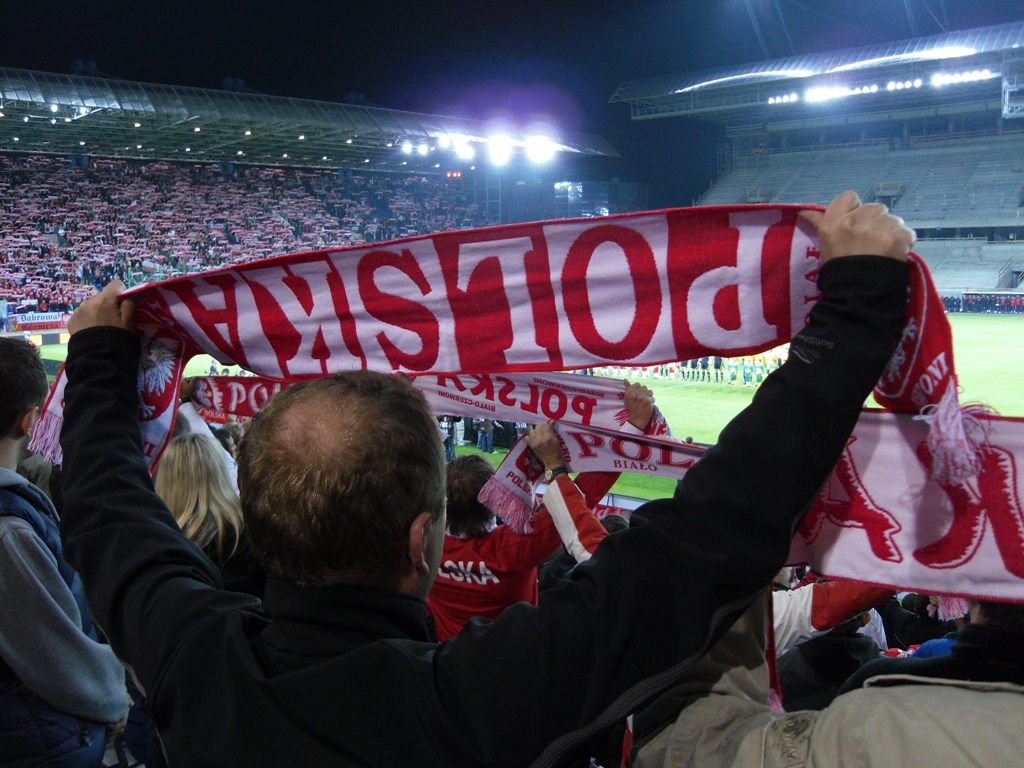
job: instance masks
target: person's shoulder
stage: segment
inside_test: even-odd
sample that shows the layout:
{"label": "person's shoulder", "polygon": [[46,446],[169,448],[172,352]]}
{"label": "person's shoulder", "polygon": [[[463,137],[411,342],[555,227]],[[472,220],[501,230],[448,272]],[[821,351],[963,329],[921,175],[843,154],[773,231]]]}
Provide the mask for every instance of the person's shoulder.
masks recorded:
{"label": "person's shoulder", "polygon": [[895,658],[882,657],[871,660],[863,665],[847,679],[840,689],[840,693],[856,690],[862,688],[865,682],[870,678],[882,675],[899,674],[909,671],[906,666],[910,659],[902,658]]}
{"label": "person's shoulder", "polygon": [[38,538],[32,526],[26,521],[17,516],[6,514],[0,509],[0,540],[5,540],[8,536],[17,535],[31,535]]}
{"label": "person's shoulder", "polygon": [[18,476],[18,484],[0,485],[0,518],[20,519],[30,512],[44,515],[49,511],[41,506],[41,501],[44,497],[43,491],[22,477]]}
{"label": "person's shoulder", "polygon": [[[56,566],[56,558],[32,524],[17,516],[0,514],[0,550],[5,560],[18,562],[18,569],[34,570],[44,561]],[[3,578],[10,578],[12,574],[5,574]]]}
{"label": "person's shoulder", "polygon": [[912,658],[930,658],[949,654],[955,641],[955,637],[944,637],[942,638],[934,638],[921,644],[915,652]]}

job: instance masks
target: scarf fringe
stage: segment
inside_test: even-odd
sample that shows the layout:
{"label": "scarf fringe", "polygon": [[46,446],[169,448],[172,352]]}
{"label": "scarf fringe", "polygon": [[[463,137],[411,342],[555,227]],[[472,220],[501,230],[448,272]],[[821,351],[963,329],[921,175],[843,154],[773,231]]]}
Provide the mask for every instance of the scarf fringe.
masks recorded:
{"label": "scarf fringe", "polygon": [[533,511],[529,504],[523,500],[521,495],[505,487],[495,480],[496,474],[484,485],[477,499],[486,507],[497,514],[502,520],[514,533],[529,534],[533,533],[532,518]]}
{"label": "scarf fringe", "polygon": [[60,438],[63,422],[63,417],[51,411],[45,411],[35,426],[32,439],[29,445],[29,450],[41,455],[51,463],[57,465],[62,464],[62,449],[60,443]]}
{"label": "scarf fringe", "polygon": [[960,618],[969,612],[969,605],[967,600],[963,598],[957,597],[940,596],[938,599],[938,618],[943,621]]}
{"label": "scarf fringe", "polygon": [[950,378],[939,403],[926,405],[915,419],[925,422],[929,427],[927,445],[932,457],[931,477],[938,482],[955,485],[960,485],[978,474],[982,468],[981,446],[985,441],[985,430],[978,416],[988,411],[984,406],[959,406],[955,380]]}

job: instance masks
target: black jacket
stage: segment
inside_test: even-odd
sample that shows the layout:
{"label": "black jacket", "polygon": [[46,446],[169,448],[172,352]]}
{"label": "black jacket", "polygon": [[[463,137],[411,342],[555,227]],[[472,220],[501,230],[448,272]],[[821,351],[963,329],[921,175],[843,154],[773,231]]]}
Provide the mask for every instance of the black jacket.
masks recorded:
{"label": "black jacket", "polygon": [[905,314],[906,266],[892,260],[863,256],[829,262],[819,273],[822,295],[797,346],[804,345],[810,354],[791,355],[682,482],[674,498],[651,502],[638,511],[648,522],[608,538],[565,584],[542,595],[539,606],[514,605],[492,623],[472,622],[460,635],[439,646],[427,642],[423,600],[357,588],[302,588],[269,580],[264,603],[224,590],[213,563],[183,538],[152,487],[139,445],[135,389],[139,343],[133,334],[105,327],[80,331],[70,341],[63,438],[66,509],[62,522],[68,560],[81,571],[94,614],[120,658],[129,661],[148,693],[152,718],[160,730],[173,765],[517,766],[553,764],[672,684],[761,592],[784,562],[795,526],[839,457],[867,396],[890,356]]}

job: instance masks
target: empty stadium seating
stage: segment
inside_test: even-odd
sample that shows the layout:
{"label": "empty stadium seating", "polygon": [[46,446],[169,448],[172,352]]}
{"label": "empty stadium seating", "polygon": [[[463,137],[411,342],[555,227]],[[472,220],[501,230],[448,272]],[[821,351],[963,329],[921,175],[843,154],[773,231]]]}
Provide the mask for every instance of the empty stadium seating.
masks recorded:
{"label": "empty stadium seating", "polygon": [[1024,266],[1024,245],[1015,242],[989,243],[984,239],[954,239],[958,230],[1002,228],[1009,232],[1024,225],[1024,133],[976,140],[914,142],[909,148],[895,149],[882,145],[758,154],[736,158],[734,169],[724,172],[716,184],[699,200],[698,205],[723,205],[741,203],[811,203],[825,205],[842,190],[853,189],[865,200],[881,200],[927,237],[915,248],[928,262],[941,292],[1015,290]]}

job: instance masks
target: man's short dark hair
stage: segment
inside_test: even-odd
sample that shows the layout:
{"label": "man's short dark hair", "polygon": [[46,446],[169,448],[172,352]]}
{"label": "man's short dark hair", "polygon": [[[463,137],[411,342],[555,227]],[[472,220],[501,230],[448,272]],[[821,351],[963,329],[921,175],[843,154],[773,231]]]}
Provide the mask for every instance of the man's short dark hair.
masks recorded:
{"label": "man's short dark hair", "polygon": [[426,510],[436,522],[443,512],[445,499],[444,455],[438,429],[425,398],[405,378],[357,370],[299,384],[278,393],[253,422],[241,446],[238,463],[238,481],[247,531],[257,559],[271,576],[293,584],[321,586],[355,584],[394,588],[398,577],[397,566],[408,545],[409,528],[415,517]]}
{"label": "man's short dark hair", "polygon": [[470,454],[456,458],[447,465],[447,495],[448,501],[447,512],[448,528],[451,533],[461,536],[480,535],[494,518],[494,513],[478,501],[479,492],[494,473],[494,467],[481,454]]}
{"label": "man's short dark hair", "polygon": [[979,601],[979,605],[985,621],[990,624],[1018,630],[1024,630],[1024,604],[1018,603],[1008,603],[989,601]]}
{"label": "man's short dark hair", "polygon": [[40,407],[44,405],[49,389],[46,373],[38,352],[34,346],[28,342],[20,339],[0,337],[0,437],[10,436],[20,414],[27,408]]}

